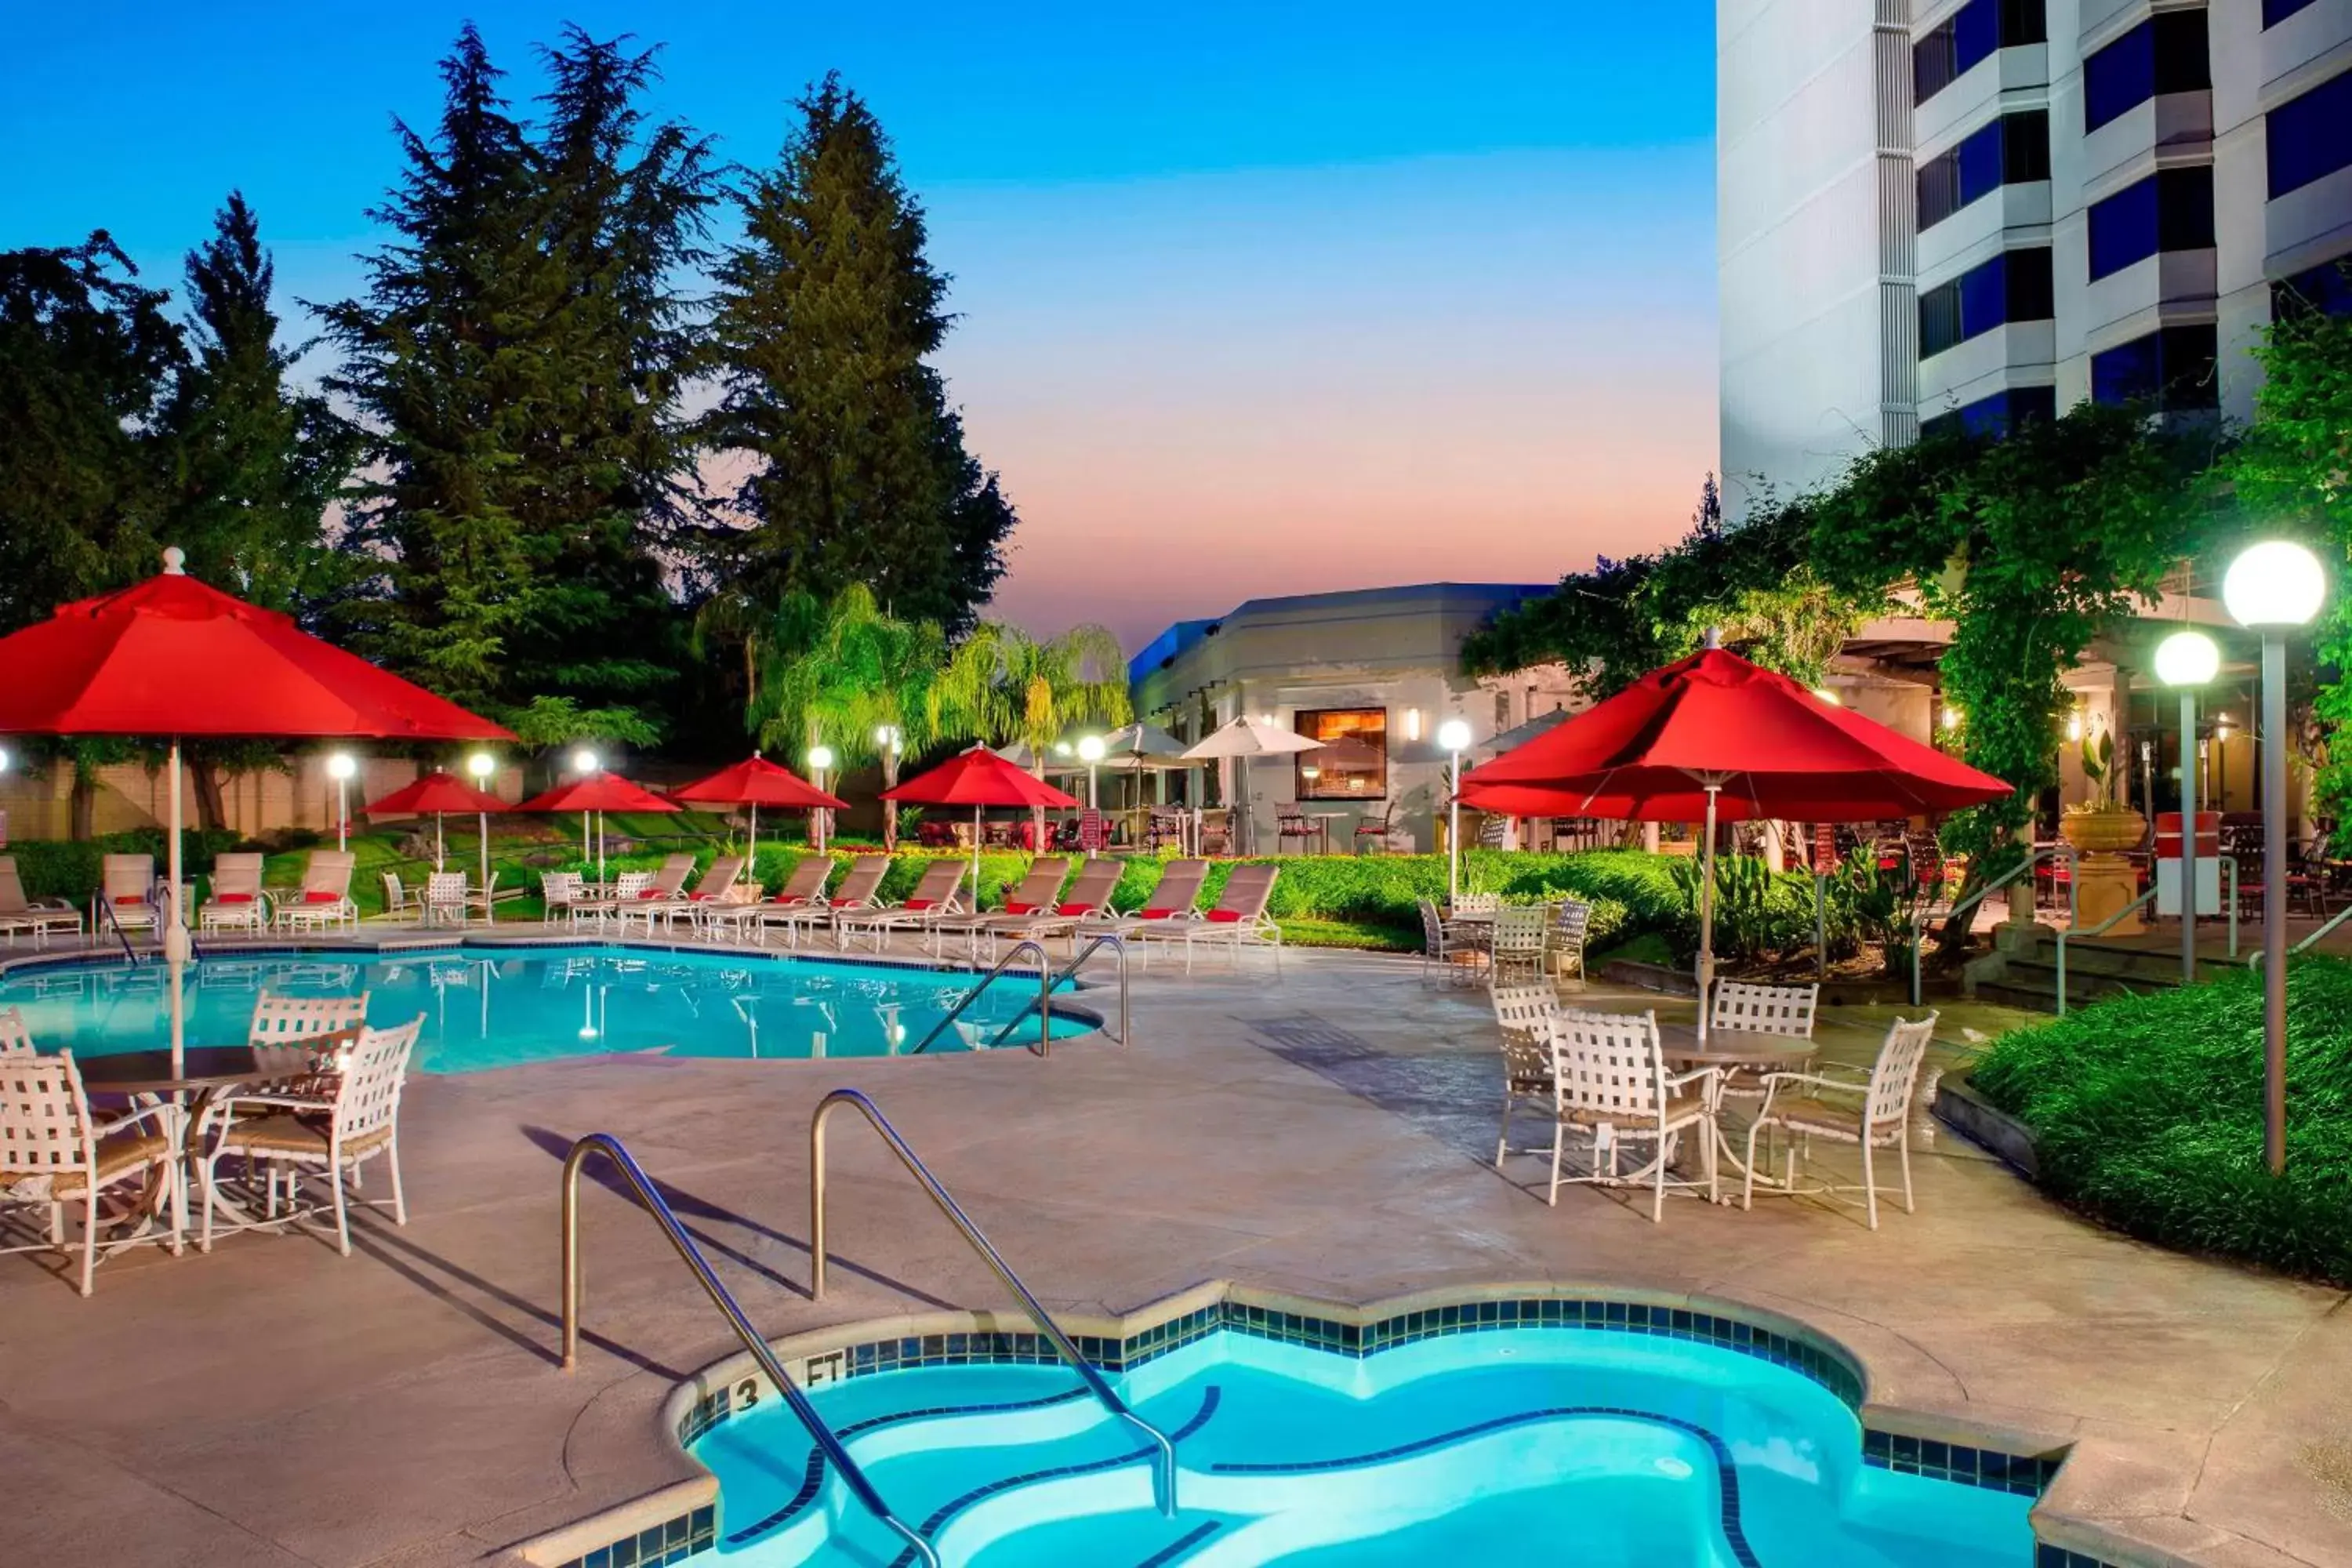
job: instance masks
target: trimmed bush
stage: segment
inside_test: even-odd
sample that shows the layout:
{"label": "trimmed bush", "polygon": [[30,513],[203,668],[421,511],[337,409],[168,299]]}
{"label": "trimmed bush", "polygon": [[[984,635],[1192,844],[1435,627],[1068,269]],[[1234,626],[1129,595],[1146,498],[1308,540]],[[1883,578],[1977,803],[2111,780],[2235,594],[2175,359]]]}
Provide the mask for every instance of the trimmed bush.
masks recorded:
{"label": "trimmed bush", "polygon": [[1992,1043],[1972,1078],[1977,1089],[2033,1131],[2042,1184],[2054,1195],[2121,1230],[2177,1248],[2220,1254],[2343,1285],[2352,1285],[2352,963],[2315,956],[2290,966],[2287,1171],[2272,1178],[2263,1163],[2263,1000],[2259,976],[2241,970],[2192,987],[2102,1001],[2048,1025],[2004,1035]]}
{"label": "trimmed bush", "polygon": [[[29,898],[65,898],[82,903],[96,894],[100,879],[103,856],[110,853],[141,853],[153,856],[160,875],[166,861],[166,832],[150,828],[100,836],[85,841],[36,840],[13,843],[0,852],[16,858],[20,879]],[[208,832],[184,828],[182,843],[184,872],[192,876],[208,873],[217,853],[236,847],[241,836],[227,830]]]}

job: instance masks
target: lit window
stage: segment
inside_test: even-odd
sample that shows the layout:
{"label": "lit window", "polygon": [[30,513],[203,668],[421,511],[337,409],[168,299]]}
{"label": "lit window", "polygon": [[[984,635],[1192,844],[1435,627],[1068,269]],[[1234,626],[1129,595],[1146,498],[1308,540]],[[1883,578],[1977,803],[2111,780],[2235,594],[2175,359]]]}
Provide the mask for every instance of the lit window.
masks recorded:
{"label": "lit window", "polygon": [[1318,750],[1296,753],[1296,795],[1297,800],[1364,800],[1386,797],[1386,710],[1382,709],[1306,710],[1295,713],[1296,732],[1322,743]]}

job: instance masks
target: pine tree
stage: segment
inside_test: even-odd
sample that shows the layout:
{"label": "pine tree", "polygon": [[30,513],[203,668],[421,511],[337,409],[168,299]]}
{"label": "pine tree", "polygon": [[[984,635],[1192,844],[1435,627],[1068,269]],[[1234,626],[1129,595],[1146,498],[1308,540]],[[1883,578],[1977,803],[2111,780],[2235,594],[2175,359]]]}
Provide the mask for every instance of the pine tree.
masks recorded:
{"label": "pine tree", "polygon": [[327,384],[358,407],[373,435],[367,454],[377,474],[358,496],[349,542],[358,554],[383,560],[381,595],[360,618],[362,637],[394,668],[460,703],[500,711],[532,696],[509,658],[509,643],[537,619],[544,592],[525,514],[536,498],[537,478],[521,462],[551,401],[539,326],[563,299],[561,269],[541,244],[541,199],[530,145],[498,89],[501,76],[470,24],[442,67],[446,104],[433,139],[395,123],[408,167],[402,183],[371,216],[398,238],[364,260],[370,283],[365,298],[329,306],[321,313],[348,363]]}
{"label": "pine tree", "polygon": [[714,354],[727,393],[706,425],[714,445],[748,453],[754,464],[733,499],[748,525],[714,541],[713,568],[729,591],[770,605],[793,590],[828,599],[854,582],[866,584],[890,614],[965,631],[1003,571],[1002,543],[1018,521],[993,479],[968,452],[941,376],[927,362],[947,334],[946,279],[927,261],[924,213],[899,179],[887,138],[871,110],[832,75],[799,102],[802,118],[774,170],[754,176],[743,199],[746,236],[719,264]]}

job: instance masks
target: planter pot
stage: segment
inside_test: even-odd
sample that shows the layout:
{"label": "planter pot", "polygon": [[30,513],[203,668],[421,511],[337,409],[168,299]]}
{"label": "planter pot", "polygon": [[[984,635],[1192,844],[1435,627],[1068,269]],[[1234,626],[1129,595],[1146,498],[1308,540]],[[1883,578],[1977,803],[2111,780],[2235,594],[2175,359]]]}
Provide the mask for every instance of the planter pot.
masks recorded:
{"label": "planter pot", "polygon": [[[2120,854],[2143,843],[2147,819],[2127,806],[2068,811],[2061,819],[2060,837],[2081,852],[2075,868],[2075,918],[2084,930],[2099,926],[2133,903],[2139,894],[2137,870]],[[2141,933],[2146,927],[2136,911],[2109,927],[2108,935],[2130,935]]]}
{"label": "planter pot", "polygon": [[2139,812],[2126,807],[2106,807],[2093,809],[2071,809],[2062,816],[2059,837],[2086,856],[2104,855],[2110,856],[2138,847],[2145,840],[2146,819]]}

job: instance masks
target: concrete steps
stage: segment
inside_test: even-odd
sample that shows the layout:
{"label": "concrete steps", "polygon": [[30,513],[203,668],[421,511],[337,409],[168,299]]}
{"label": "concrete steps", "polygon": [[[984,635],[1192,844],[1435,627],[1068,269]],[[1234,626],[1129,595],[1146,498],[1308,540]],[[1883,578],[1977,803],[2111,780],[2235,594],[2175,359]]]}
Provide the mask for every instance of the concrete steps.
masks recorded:
{"label": "concrete steps", "polygon": [[[2087,941],[2068,942],[2066,992],[2069,1007],[2108,996],[2176,988],[2179,982],[2179,961],[2176,952]],[[2001,954],[2000,963],[1975,971],[1973,994],[1981,1000],[2032,1010],[2054,1013],[2057,1009],[2057,945],[2054,934],[2043,933],[2032,945]],[[2221,961],[2206,959],[2200,962],[2219,968]]]}

